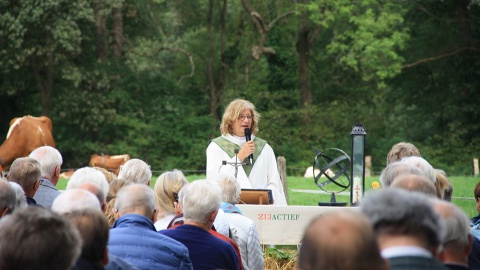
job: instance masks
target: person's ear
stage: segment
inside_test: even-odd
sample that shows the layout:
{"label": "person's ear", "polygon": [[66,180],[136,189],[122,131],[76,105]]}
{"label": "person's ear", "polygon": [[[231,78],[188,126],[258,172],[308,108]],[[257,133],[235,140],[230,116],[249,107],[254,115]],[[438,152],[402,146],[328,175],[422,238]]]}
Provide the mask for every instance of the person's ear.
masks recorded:
{"label": "person's ear", "polygon": [[100,262],[103,266],[106,266],[107,265],[109,261],[108,250],[108,246],[106,246],[104,250],[104,252],[102,258]]}
{"label": "person's ear", "polygon": [[468,237],[469,241],[465,251],[465,254],[469,254],[471,253],[474,239],[474,236],[471,234],[470,233]]}
{"label": "person's ear", "polygon": [[179,203],[175,202],[174,203],[175,211],[175,215],[178,215],[182,213],[182,209]]}
{"label": "person's ear", "polygon": [[61,169],[61,165],[57,165],[55,168],[54,172],[54,176],[57,177],[59,177]]}
{"label": "person's ear", "polygon": [[42,181],[38,180],[34,183],[33,189],[36,191],[37,191],[40,185],[40,182]]}
{"label": "person's ear", "polygon": [[210,221],[213,223],[217,215],[218,211],[219,210],[217,210],[213,211],[210,215],[209,220]]}
{"label": "person's ear", "polygon": [[6,207],[1,213],[0,217],[2,217],[6,215],[11,213],[11,209],[8,207]]}
{"label": "person's ear", "polygon": [[156,215],[157,217],[157,209],[154,209],[151,219],[154,224],[157,220]]}
{"label": "person's ear", "polygon": [[115,218],[115,219],[119,219],[120,215],[118,211],[118,209],[114,208],[111,209],[111,210]]}

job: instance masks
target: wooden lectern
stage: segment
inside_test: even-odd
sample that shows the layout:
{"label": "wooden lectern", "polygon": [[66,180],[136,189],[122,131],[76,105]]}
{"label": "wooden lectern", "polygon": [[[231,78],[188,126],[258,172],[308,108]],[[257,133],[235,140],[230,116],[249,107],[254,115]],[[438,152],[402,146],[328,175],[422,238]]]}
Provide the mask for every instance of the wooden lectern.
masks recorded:
{"label": "wooden lectern", "polygon": [[258,204],[262,205],[273,204],[273,200],[272,191],[269,189],[243,189],[241,190],[240,199],[240,204]]}

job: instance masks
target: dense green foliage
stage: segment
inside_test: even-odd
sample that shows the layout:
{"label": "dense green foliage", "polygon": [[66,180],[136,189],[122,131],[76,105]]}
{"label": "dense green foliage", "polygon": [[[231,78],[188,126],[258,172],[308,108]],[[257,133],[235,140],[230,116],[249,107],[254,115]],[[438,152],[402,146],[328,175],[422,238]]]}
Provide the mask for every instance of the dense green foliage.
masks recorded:
{"label": "dense green foliage", "polygon": [[201,172],[205,166],[205,150],[209,140],[219,135],[218,126],[224,108],[233,98],[246,98],[254,103],[261,115],[259,136],[269,141],[278,156],[286,156],[289,175],[301,174],[313,161],[312,146],[322,149],[335,147],[350,152],[350,133],[353,123],[362,122],[367,130],[366,152],[373,157],[373,171],[378,174],[385,164],[386,153],[395,142],[412,141],[435,168],[442,168],[450,175],[471,175],[472,158],[477,157],[480,144],[480,88],[478,77],[480,68],[480,1],[456,0],[432,1],[409,0],[405,1],[370,0],[366,1],[330,0],[292,1],[257,0],[229,1],[96,0],[64,1],[60,0],[16,1],[0,0],[0,134],[7,134],[9,120],[15,116],[48,114],[53,120],[56,144],[64,156],[65,167],[76,168],[86,166],[92,153],[127,154],[146,160],[154,170],[161,171],[175,168]]}

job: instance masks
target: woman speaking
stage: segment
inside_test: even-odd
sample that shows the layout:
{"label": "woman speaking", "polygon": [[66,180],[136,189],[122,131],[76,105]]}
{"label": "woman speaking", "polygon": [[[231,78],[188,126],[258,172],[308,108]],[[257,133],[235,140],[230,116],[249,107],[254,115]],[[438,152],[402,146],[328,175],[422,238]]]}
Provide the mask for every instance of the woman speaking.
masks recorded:
{"label": "woman speaking", "polygon": [[275,205],[286,205],[286,201],[282,184],[278,170],[275,155],[270,145],[265,141],[255,136],[258,132],[258,126],[260,115],[255,109],[255,107],[251,102],[241,99],[236,99],[228,105],[223,115],[220,127],[221,136],[212,140],[206,150],[207,162],[206,175],[207,179],[215,180],[221,174],[227,174],[234,175],[242,188],[247,189],[271,189]]}

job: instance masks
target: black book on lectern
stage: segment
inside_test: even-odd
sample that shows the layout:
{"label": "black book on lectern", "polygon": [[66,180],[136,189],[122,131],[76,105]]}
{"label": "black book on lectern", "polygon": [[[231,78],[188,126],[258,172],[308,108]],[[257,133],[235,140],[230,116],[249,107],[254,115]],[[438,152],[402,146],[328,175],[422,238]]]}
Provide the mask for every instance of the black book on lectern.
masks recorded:
{"label": "black book on lectern", "polygon": [[273,201],[272,190],[268,189],[241,189],[240,200],[239,204],[262,204],[264,205],[269,204],[273,204]]}

